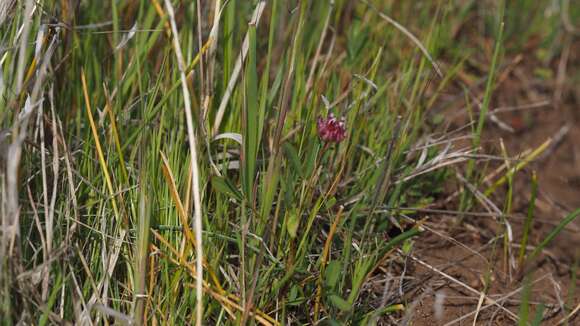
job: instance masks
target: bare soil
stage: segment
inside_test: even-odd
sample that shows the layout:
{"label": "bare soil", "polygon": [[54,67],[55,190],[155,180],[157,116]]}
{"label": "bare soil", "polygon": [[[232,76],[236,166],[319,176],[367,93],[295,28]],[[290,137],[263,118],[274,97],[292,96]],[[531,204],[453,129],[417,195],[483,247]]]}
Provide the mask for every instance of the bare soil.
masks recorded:
{"label": "bare soil", "polygon": [[[466,216],[459,227],[456,215],[426,215],[428,229],[416,243],[412,255],[400,263],[404,265],[407,279],[402,282],[409,288],[405,295],[408,311],[398,319],[385,320],[384,325],[408,322],[412,325],[445,325],[454,321],[454,325],[483,325],[514,325],[519,312],[524,271],[510,260],[517,260],[522,227],[530,200],[532,171],[538,172],[539,192],[535,210],[535,218],[530,237],[529,246],[535,246],[569,213],[580,206],[580,90],[569,76],[578,76],[580,69],[580,48],[577,44],[569,53],[569,57],[559,58],[550,65],[555,77],[551,80],[542,79],[534,74],[534,68],[538,63],[534,57],[505,58],[503,62],[508,62],[500,72],[492,106],[501,110],[496,111],[494,119],[486,121],[486,130],[482,140],[485,153],[502,157],[500,142],[504,143],[509,157],[515,157],[524,151],[537,148],[551,138],[551,143],[541,155],[517,174],[514,183],[514,196],[512,216],[507,220],[513,231],[514,241],[509,252],[505,252],[504,239],[498,237],[507,231],[501,220],[490,216]],[[531,266],[526,267],[532,284],[530,320],[534,318],[536,308],[541,302],[545,307],[542,325],[560,325],[580,301],[580,274],[573,267],[580,257],[580,220],[576,220],[567,227]],[[504,206],[505,189],[500,189],[491,199],[501,210]],[[467,123],[466,115],[455,115],[450,128],[459,128]],[[503,163],[498,159],[479,164],[490,173]],[[568,321],[569,325],[580,325],[580,313],[576,312]],[[477,86],[471,90],[480,97],[483,92],[483,86]],[[452,209],[458,207],[456,202],[445,204],[442,208]],[[452,111],[460,109],[462,104],[448,105]],[[484,207],[475,207],[475,211],[485,211]],[[577,272],[575,285],[571,276]],[[482,292],[488,297],[480,301]]]}

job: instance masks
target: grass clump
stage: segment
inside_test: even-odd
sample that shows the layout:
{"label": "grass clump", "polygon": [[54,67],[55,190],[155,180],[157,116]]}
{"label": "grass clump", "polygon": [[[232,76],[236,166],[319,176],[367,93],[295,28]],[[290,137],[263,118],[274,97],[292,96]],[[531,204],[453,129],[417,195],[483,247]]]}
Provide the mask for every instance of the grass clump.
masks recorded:
{"label": "grass clump", "polygon": [[[1,310],[2,323],[46,323],[247,324],[276,325],[286,323],[366,324],[376,322],[382,315],[403,311],[405,302],[384,302],[363,294],[368,277],[421,232],[421,222],[403,217],[405,209],[425,206],[441,193],[450,165],[468,160],[428,135],[432,127],[425,121],[440,92],[460,68],[464,58],[452,59],[449,69],[442,70],[437,61],[454,23],[445,18],[470,9],[430,3],[416,8],[409,2],[304,1],[110,1],[53,2],[29,0],[3,7],[1,29],[0,124],[9,131],[3,139],[11,155],[2,172]],[[345,139],[328,143],[319,137],[317,121],[331,113],[345,121]],[[487,110],[493,82],[491,76],[483,107]],[[411,17],[408,28],[391,17]],[[477,124],[477,148],[485,113]],[[492,69],[494,73],[498,54],[495,50]]]}

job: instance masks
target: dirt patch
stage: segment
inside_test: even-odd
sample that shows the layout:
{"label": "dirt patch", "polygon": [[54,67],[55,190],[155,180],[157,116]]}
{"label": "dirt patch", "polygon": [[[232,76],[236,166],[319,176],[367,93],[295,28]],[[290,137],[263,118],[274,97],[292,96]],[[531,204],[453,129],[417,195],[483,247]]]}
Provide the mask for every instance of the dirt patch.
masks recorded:
{"label": "dirt patch", "polygon": [[[507,230],[502,221],[490,216],[468,215],[463,220],[465,225],[457,227],[456,216],[428,215],[428,230],[416,244],[411,257],[406,258],[407,284],[410,289],[405,297],[408,303],[407,317],[400,317],[414,325],[473,325],[477,310],[477,325],[514,325],[519,312],[523,288],[523,273],[516,263],[524,220],[530,200],[532,170],[537,172],[539,183],[535,220],[530,237],[529,246],[535,246],[569,213],[580,206],[580,91],[565,76],[561,76],[563,63],[568,74],[577,74],[580,64],[579,51],[572,51],[565,63],[558,59],[552,64],[553,80],[545,80],[535,74],[534,69],[537,62],[532,56],[515,58],[502,75],[492,103],[493,110],[482,139],[484,152],[497,157],[484,164],[490,172],[502,164],[502,141],[510,158],[538,148],[548,140],[550,144],[537,158],[515,176],[512,216],[508,220],[515,240],[511,247],[505,245],[502,236]],[[580,299],[577,289],[573,295],[568,290],[580,287],[580,282],[573,283],[572,274],[577,271],[573,266],[580,256],[580,220],[576,220],[563,230],[530,269],[531,293],[531,320],[540,304],[545,306],[542,325],[558,325],[577,306]],[[466,115],[455,115],[450,129],[459,129],[467,123]],[[505,199],[505,189],[501,189],[490,199],[502,209]],[[580,324],[580,316],[576,312],[569,321],[570,325]],[[483,91],[481,84],[471,89],[479,97]],[[463,103],[448,106],[448,112],[460,109]],[[480,302],[482,292],[488,296]]]}
{"label": "dirt patch", "polygon": [[[460,325],[469,325],[473,324],[481,294],[485,292],[486,298],[482,301],[477,317],[477,325],[508,325],[517,324],[514,317],[518,315],[523,287],[522,277],[517,266],[512,264],[504,250],[503,239],[497,237],[495,232],[485,226],[489,221],[473,224],[477,231],[449,233],[452,228],[450,224],[441,226],[441,223],[431,223],[430,228],[438,233],[430,232],[425,236],[409,261],[414,266],[410,269],[415,278],[425,280],[420,284],[416,284],[418,288],[415,294],[410,297],[411,320],[413,325],[445,325],[449,323]],[[539,303],[545,305],[543,324],[556,326],[567,313],[562,306],[567,300],[570,286],[570,269],[562,267],[556,256],[552,255],[546,257],[539,263],[535,272],[530,275],[531,285],[531,301],[532,317]],[[517,256],[517,251],[512,247],[512,255]]]}

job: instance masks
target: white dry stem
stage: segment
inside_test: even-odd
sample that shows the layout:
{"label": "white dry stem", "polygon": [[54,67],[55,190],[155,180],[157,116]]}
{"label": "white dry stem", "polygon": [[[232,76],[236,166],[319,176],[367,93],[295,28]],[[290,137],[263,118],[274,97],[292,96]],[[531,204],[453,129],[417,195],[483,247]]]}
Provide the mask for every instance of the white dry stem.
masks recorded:
{"label": "white dry stem", "polygon": [[221,0],[214,0],[214,12],[213,23],[212,28],[209,35],[209,42],[210,42],[208,54],[208,68],[207,75],[206,92],[204,100],[203,98],[204,108],[204,121],[207,116],[209,109],[209,103],[210,99],[213,95],[213,89],[212,87],[214,78],[215,70],[216,56],[219,33],[220,21],[222,11],[222,7]]}
{"label": "white dry stem", "polygon": [[[484,194],[479,191],[474,185],[470,183],[460,174],[456,173],[457,178],[463,183],[464,183],[467,188],[475,197],[489,212],[493,212],[498,216],[504,216],[503,212]],[[503,218],[502,221],[506,227],[507,239],[510,244],[514,241],[513,229],[507,218]],[[511,250],[508,246],[508,251],[510,264],[509,266],[513,269],[517,268],[516,267],[515,259],[511,253]],[[510,271],[511,274],[511,268]]]}
{"label": "white dry stem", "polygon": [[472,326],[476,326],[479,314],[482,308],[483,303],[485,298],[485,292],[481,292],[476,309],[475,314],[473,321]]}
{"label": "white dry stem", "polygon": [[[475,315],[478,311],[480,312],[489,308],[497,305],[495,304],[502,304],[507,301],[511,297],[512,297],[522,291],[523,287],[522,286],[500,298],[499,298],[492,303],[490,303],[482,307],[455,319],[445,324],[444,326],[450,326],[460,322],[465,319],[471,317],[469,316]],[[552,275],[546,274],[533,282],[532,285]]]}
{"label": "white dry stem", "polygon": [[0,26],[5,22],[9,15],[9,11],[10,11],[14,3],[14,0],[1,0],[0,3]]}
{"label": "white dry stem", "polygon": [[[88,303],[80,316],[81,324],[92,324],[90,308],[98,301],[101,303],[106,303],[109,281],[111,278],[120,254],[120,251],[127,232],[125,228],[120,228],[118,237],[112,237],[114,241],[112,249],[111,248],[112,254],[108,256],[109,257],[102,260],[105,273],[88,301]],[[101,234],[103,238],[107,237],[106,232],[102,231]],[[95,324],[99,324],[99,320],[100,316],[98,316]],[[84,259],[79,250],[79,258]],[[106,215],[102,212],[99,214],[104,217]],[[106,256],[106,250],[104,249],[103,255]],[[106,248],[104,240],[103,248]],[[89,272],[87,264],[87,273]],[[99,297],[102,292],[102,298]],[[92,279],[92,275],[89,274]]]}
{"label": "white dry stem", "polygon": [[165,0],[165,2],[173,35],[173,42],[175,53],[177,58],[184,100],[187,127],[189,144],[191,155],[191,164],[193,183],[194,211],[194,218],[196,245],[196,298],[197,302],[196,311],[196,325],[200,326],[202,324],[203,310],[203,268],[202,223],[199,171],[196,144],[195,133],[191,109],[191,103],[190,96],[187,84],[187,78],[185,72],[185,63],[179,41],[179,36],[175,20],[173,6],[169,0]]}
{"label": "white dry stem", "polygon": [[135,35],[138,29],[137,26],[137,22],[135,22],[128,32],[124,34],[122,38],[116,46],[114,51],[116,52],[124,48],[127,44]]}
{"label": "white dry stem", "polygon": [[[45,133],[43,119],[42,120],[43,112],[42,101],[39,106],[37,121],[38,128],[40,131],[40,143],[41,165],[41,171],[43,194],[43,200],[45,220],[45,229],[47,242],[46,243],[46,247],[43,248],[45,252],[44,253],[45,261],[52,249],[52,224],[49,223],[48,194],[46,162]],[[42,287],[42,300],[46,301],[48,293],[49,278],[48,267],[46,265],[43,273],[44,277]]]}
{"label": "white dry stem", "polygon": [[[220,103],[213,126],[212,135],[216,135],[218,133],[220,125],[224,115],[226,107],[239,77],[241,71],[242,65],[247,56],[249,48],[249,31],[245,36],[242,46],[242,50],[238,57],[230,78],[225,92]],[[252,16],[251,22],[258,26],[261,17],[264,9],[266,5],[266,1],[260,1],[256,6]]]}
{"label": "white dry stem", "polygon": [[[83,320],[83,311],[89,311],[89,308],[88,308],[78,282],[76,278],[75,273],[70,273],[72,281],[73,281],[74,287],[75,292],[73,292],[74,308],[75,319],[79,325],[93,326],[93,322],[88,319]],[[74,270],[69,263],[68,267],[72,272]],[[80,310],[82,306],[83,310]]]}
{"label": "white dry stem", "polygon": [[213,137],[212,141],[216,141],[222,139],[228,139],[232,140],[236,142],[242,146],[243,144],[242,135],[238,133],[222,133]]}
{"label": "white dry stem", "polygon": [[[76,191],[72,169],[71,159],[69,158],[70,154],[66,145],[66,141],[62,137],[62,141],[64,156],[63,154],[67,174],[67,178],[69,189],[69,196],[72,205],[74,217],[69,219],[72,221],[72,225],[67,231],[65,239],[65,243],[70,243],[71,238],[77,227],[77,223],[75,222],[79,220],[78,206],[76,195]],[[60,135],[64,135],[61,121],[57,118],[56,122],[54,123],[58,123],[59,131]]]}
{"label": "white dry stem", "polygon": [[[54,36],[48,46],[42,59],[36,74],[36,79],[31,93],[27,98],[25,102],[24,107],[15,120],[13,131],[14,132],[13,141],[8,148],[8,155],[9,159],[6,165],[6,208],[7,213],[2,216],[2,226],[3,230],[0,248],[0,258],[8,257],[12,255],[16,239],[19,235],[19,230],[18,226],[20,209],[18,199],[19,195],[18,190],[18,173],[23,149],[22,146],[27,135],[29,120],[36,106],[38,106],[40,94],[42,89],[44,80],[56,43],[56,36]],[[4,270],[4,259],[0,259],[0,270]]]}
{"label": "white dry stem", "polygon": [[557,325],[562,325],[568,322],[574,315],[580,311],[580,302],[571,312],[557,323]]}
{"label": "white dry stem", "polygon": [[[35,223],[40,238],[42,249],[44,263],[47,263],[48,261],[46,246],[46,242],[43,231],[42,232],[42,227],[34,199],[31,191],[29,186],[27,186],[27,190],[28,196],[33,213]],[[36,285],[41,280],[34,280],[33,278],[32,283]],[[40,271],[38,279],[42,273]]]}
{"label": "white dry stem", "polygon": [[95,310],[106,316],[114,318],[116,321],[123,325],[134,325],[133,321],[131,317],[116,310],[104,305],[100,304],[94,304],[91,308]]}
{"label": "white dry stem", "polygon": [[[48,218],[46,222],[47,244],[47,249],[49,256],[52,250],[52,244],[54,233],[54,225],[55,209],[58,190],[59,174],[59,160],[58,141],[55,109],[54,108],[54,97],[53,88],[52,85],[49,92],[49,96],[52,119],[52,140],[53,162],[52,166],[53,168],[53,184],[50,205],[48,211]],[[48,281],[48,272],[45,277]]]}
{"label": "white dry stem", "polygon": [[418,160],[415,170],[408,175],[396,181],[396,183],[405,182],[416,177],[450,165],[461,163],[468,160],[471,154],[473,154],[473,150],[469,149],[462,149],[452,152],[448,151],[451,149],[451,142],[449,141],[445,149],[435,157],[427,162],[427,151],[428,147],[424,147],[422,152]]}

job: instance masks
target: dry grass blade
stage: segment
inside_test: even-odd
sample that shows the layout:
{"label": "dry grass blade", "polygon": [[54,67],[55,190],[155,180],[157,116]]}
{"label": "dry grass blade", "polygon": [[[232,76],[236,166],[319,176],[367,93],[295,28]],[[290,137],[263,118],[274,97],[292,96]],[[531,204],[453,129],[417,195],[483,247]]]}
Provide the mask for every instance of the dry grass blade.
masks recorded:
{"label": "dry grass blade", "polygon": [[73,210],[74,218],[72,218],[73,225],[69,228],[67,228],[66,243],[69,243],[72,235],[76,229],[77,225],[76,221],[79,220],[78,205],[77,198],[72,169],[71,159],[70,157],[71,155],[68,149],[66,142],[62,136],[63,134],[62,122],[58,118],[54,123],[58,123],[58,128],[61,141],[63,148],[64,155],[63,156],[65,163],[67,178],[69,189],[69,197],[71,200],[71,205]]}
{"label": "dry grass blade", "polygon": [[569,314],[560,320],[557,324],[557,325],[561,325],[567,323],[574,315],[580,311],[580,302]]}
{"label": "dry grass blade", "polygon": [[[143,173],[140,177],[140,190],[139,199],[137,240],[135,252],[134,292],[134,297],[135,307],[133,316],[134,322],[138,325],[142,325],[145,321],[147,292],[146,288],[146,278],[148,269],[149,243],[149,228],[151,217],[151,208],[148,194],[149,190],[146,183],[146,178]],[[147,170],[143,166],[142,171]]]}
{"label": "dry grass blade", "polygon": [[[39,104],[44,83],[50,61],[56,45],[56,36],[53,36],[42,58],[38,52],[36,57],[40,58],[41,64],[36,73],[36,78],[31,93],[26,99],[23,110],[15,117],[12,129],[12,142],[8,147],[6,157],[10,158],[6,163],[5,173],[6,180],[1,191],[6,194],[6,199],[2,198],[4,211],[2,215],[2,236],[0,240],[0,293],[10,293],[9,289],[12,285],[10,272],[14,266],[13,263],[19,261],[15,259],[9,262],[8,257],[21,254],[15,248],[20,234],[19,221],[20,216],[19,193],[19,171],[23,150],[23,144],[27,136],[29,120],[34,110]],[[32,1],[28,1],[27,6],[25,23],[23,27],[27,35],[32,13]],[[0,312],[10,314],[11,305],[5,302],[1,307]],[[17,95],[21,94],[19,89],[22,85],[22,76],[17,77]],[[24,62],[21,56],[18,69],[23,69]],[[25,48],[21,51],[21,55],[25,54]]]}
{"label": "dry grass blade", "polygon": [[90,101],[88,93],[88,89],[86,80],[84,70],[81,70],[81,79],[83,90],[84,97],[85,101],[85,106],[93,137],[95,142],[95,146],[102,171],[104,175],[108,191],[111,198],[111,202],[113,209],[117,222],[120,222],[120,215],[115,198],[116,195],[113,186],[112,180],[109,173],[107,165],[102,148],[98,135],[97,129],[92,114]]}
{"label": "dry grass blade", "polygon": [[196,250],[196,306],[196,325],[202,326],[203,310],[203,256],[202,233],[201,199],[198,160],[197,154],[195,133],[191,108],[191,101],[185,71],[186,67],[179,41],[179,36],[175,20],[173,6],[169,0],[164,0],[167,10],[173,35],[173,44],[178,63],[185,107],[187,129],[191,159],[191,164],[193,184],[194,210]]}
{"label": "dry grass blade", "polygon": [[[48,208],[49,207],[48,200],[48,193],[46,159],[45,130],[44,126],[42,104],[39,107],[37,118],[37,125],[40,132],[40,145],[41,167],[41,173],[43,192],[43,207]],[[52,223],[50,223],[49,208],[44,210],[45,220],[46,244],[44,256],[48,257],[52,249],[52,239],[53,235],[52,228]],[[45,266],[45,270],[43,271],[44,277],[42,285],[42,291],[41,295],[43,301],[46,301],[48,293],[49,277],[48,266]]]}
{"label": "dry grass blade", "polygon": [[485,191],[485,196],[488,196],[494,192],[498,187],[502,185],[507,181],[509,176],[514,174],[518,171],[522,169],[535,159],[540,155],[549,147],[553,140],[552,138],[549,138],[529,154],[524,157],[519,163],[507,171],[504,175]]}
{"label": "dry grass blade", "polygon": [[[213,125],[212,135],[216,135],[219,131],[220,126],[228,103],[235,86],[239,77],[242,67],[242,65],[246,58],[248,54],[249,48],[249,33],[246,33],[242,46],[242,50],[238,57],[227,86],[225,94],[223,96],[214,121],[214,127]],[[261,1],[257,4],[253,13],[251,21],[255,23],[256,27],[258,25],[261,17],[266,5],[266,1]]]}
{"label": "dry grass blade", "polygon": [[475,313],[474,319],[472,325],[474,326],[477,324],[477,320],[483,304],[485,298],[485,294],[486,293],[482,292],[479,298],[477,306]]}
{"label": "dry grass blade", "polygon": [[445,150],[430,161],[424,163],[419,166],[413,171],[408,175],[396,181],[395,183],[405,182],[421,175],[446,167],[464,162],[468,160],[470,156],[474,152],[471,150],[459,150],[456,152],[447,153],[447,151]]}
{"label": "dry grass blade", "polygon": [[[580,210],[575,211],[576,163],[568,159],[577,128],[571,107],[580,96],[571,77],[580,69],[574,51],[575,23],[580,14],[570,1],[502,1],[486,7],[475,1],[395,1],[171,0],[90,1],[0,0],[0,320],[0,324],[162,325],[397,324],[445,323],[457,318],[462,324],[513,323],[528,324],[528,320],[573,324],[579,318],[575,291],[563,287],[577,281],[578,262],[570,269],[570,253],[551,243],[575,240]],[[522,280],[531,285],[533,273],[554,269],[553,289],[542,283],[504,299]],[[533,166],[538,169],[538,200],[529,200],[527,172]],[[526,220],[532,234],[522,242]],[[519,249],[520,265],[512,256]]]}
{"label": "dry grass blade", "polygon": [[[187,219],[187,214],[176,187],[175,180],[171,169],[168,161],[165,155],[160,151],[160,155],[162,159],[162,170],[169,188],[171,196],[175,204],[186,238],[191,245],[195,248],[196,246],[196,241],[190,227],[189,223]],[[223,289],[216,275],[211,267],[204,258],[203,263],[207,270],[213,282],[220,292],[223,292]],[[183,252],[179,255],[183,257]]]}
{"label": "dry grass blade", "polygon": [[[462,316],[451,321],[445,324],[444,326],[450,326],[460,322],[469,317],[475,314],[479,311],[480,312],[489,308],[495,306],[495,303],[491,303],[482,307],[478,310],[475,310]],[[497,303],[501,303],[507,300],[523,290],[523,286],[515,290],[496,300]],[[532,283],[533,284],[537,283],[538,282],[551,276],[550,273],[539,278]]]}
{"label": "dry grass blade", "polygon": [[10,11],[15,1],[16,0],[3,0],[5,1],[0,1],[0,26],[4,24],[5,20],[7,19],[9,15],[9,11]]}
{"label": "dry grass blade", "polygon": [[94,304],[91,308],[95,310],[106,316],[112,317],[113,318],[118,322],[123,325],[132,325],[133,321],[131,317],[111,308],[107,306],[100,304]]}
{"label": "dry grass blade", "polygon": [[[207,282],[203,281],[203,288],[205,292],[209,294],[215,299],[223,305],[225,310],[229,313],[232,318],[237,317],[232,313],[230,308],[234,308],[240,312],[244,312],[245,311],[242,306],[237,303],[241,301],[240,298],[231,294],[225,295],[225,292],[221,291],[214,291]],[[195,267],[190,264],[179,254],[178,250],[171,245],[164,237],[154,230],[152,230],[153,235],[171,251],[177,258],[177,259],[170,258],[171,261],[179,266],[186,268],[191,274],[195,279],[197,274]],[[267,314],[259,310],[255,309],[248,312],[252,317],[256,318],[257,321],[264,326],[279,325],[279,323]]]}
{"label": "dry grass blade", "polygon": [[124,156],[122,150],[121,142],[117,126],[116,118],[114,112],[113,113],[112,99],[106,86],[103,82],[103,88],[105,95],[106,105],[104,109],[108,113],[111,125],[111,131],[120,161],[120,168],[123,179],[124,182],[128,182],[128,175],[127,170],[125,166],[125,161]]}
{"label": "dry grass blade", "polygon": [[[108,257],[108,261],[103,261],[103,266],[105,270],[101,280],[98,286],[93,286],[96,290],[92,293],[91,297],[88,301],[88,306],[91,306],[98,301],[101,302],[102,300],[100,292],[102,291],[103,287],[105,287],[112,276],[121,251],[122,245],[126,235],[127,231],[125,228],[120,229],[118,237],[113,238],[114,241],[112,247],[112,254]],[[81,318],[85,320],[90,320],[90,311],[86,310],[82,312]],[[85,268],[89,276],[92,275],[89,270],[87,265]],[[85,259],[79,251],[79,258],[81,258],[81,261]],[[86,261],[84,264],[86,265]]]}
{"label": "dry grass blade", "polygon": [[213,89],[214,88],[210,85],[214,85],[214,79],[216,60],[216,53],[218,42],[220,26],[221,8],[221,0],[214,0],[214,10],[213,25],[209,37],[208,41],[210,43],[208,55],[208,59],[207,86],[205,97],[203,100],[205,110],[204,111],[204,118],[208,115],[209,104],[211,101]]}
{"label": "dry grass blade", "polygon": [[[209,85],[206,86],[204,57],[201,55],[199,65],[199,71],[200,81],[199,86],[202,99],[202,108],[204,112],[207,112],[207,108],[208,102],[206,101],[210,98],[207,95],[207,89]],[[202,15],[201,13],[202,9],[201,0],[196,0],[196,4],[195,6],[197,17],[197,25],[196,23],[197,31],[197,35],[198,47],[200,50],[203,46],[202,23]],[[170,15],[170,22],[172,26],[174,25],[173,21],[171,13]],[[186,61],[182,60],[183,64],[183,71],[185,71],[185,62]],[[173,32],[175,32],[178,30],[172,28]],[[176,33],[174,39],[178,38]],[[202,126],[204,124],[199,124]]]}
{"label": "dry grass blade", "polygon": [[[416,257],[409,255],[410,258],[416,262],[430,270],[459,285],[471,292],[477,295],[484,295],[486,302],[489,302],[499,308],[503,311],[515,321],[519,320],[518,316],[512,312],[505,308],[497,301],[484,294],[483,292],[479,291],[450,275],[424,262]],[[404,254],[400,249],[396,249],[399,253]]]}
{"label": "dry grass blade", "polygon": [[194,236],[191,231],[189,223],[187,219],[187,215],[176,187],[175,180],[172,172],[170,168],[169,163],[165,155],[161,151],[160,154],[162,161],[162,170],[169,188],[171,195],[176,207],[179,217],[181,221],[183,230],[185,234],[186,238],[191,244],[195,249],[196,243]]}

